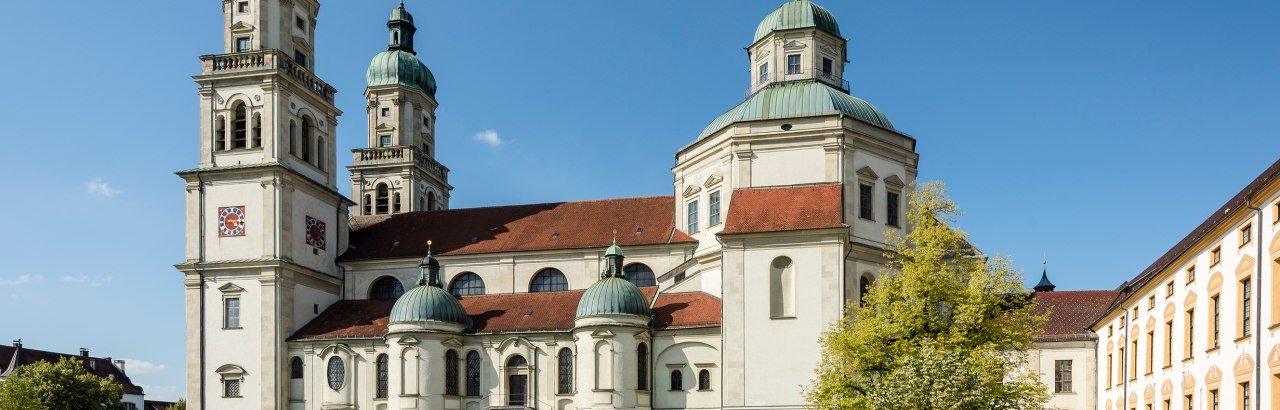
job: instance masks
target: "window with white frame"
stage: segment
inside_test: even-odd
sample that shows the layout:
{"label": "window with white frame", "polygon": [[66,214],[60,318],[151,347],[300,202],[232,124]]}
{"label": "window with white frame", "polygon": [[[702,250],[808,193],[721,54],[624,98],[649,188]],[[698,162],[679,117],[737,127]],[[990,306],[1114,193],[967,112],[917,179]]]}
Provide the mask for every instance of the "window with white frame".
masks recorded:
{"label": "window with white frame", "polygon": [[1072,392],[1072,380],[1073,376],[1072,371],[1072,360],[1056,360],[1054,373],[1055,377],[1054,384],[1054,393],[1068,393]]}
{"label": "window with white frame", "polygon": [[721,207],[720,192],[716,191],[709,194],[709,226],[718,226],[721,222]]}
{"label": "window with white frame", "polygon": [[687,226],[689,235],[699,232],[698,209],[698,201],[694,200],[687,204]]}
{"label": "window with white frame", "polygon": [[787,74],[791,75],[794,74],[801,74],[801,54],[792,54],[787,56]]}

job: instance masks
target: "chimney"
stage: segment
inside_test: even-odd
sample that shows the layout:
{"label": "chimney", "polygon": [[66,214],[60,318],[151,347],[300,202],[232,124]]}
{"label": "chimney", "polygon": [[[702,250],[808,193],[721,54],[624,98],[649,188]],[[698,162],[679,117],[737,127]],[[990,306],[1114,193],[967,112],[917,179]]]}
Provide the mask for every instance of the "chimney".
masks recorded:
{"label": "chimney", "polygon": [[80,356],[84,358],[88,358],[89,356],[89,350],[85,348],[80,348]]}
{"label": "chimney", "polygon": [[115,366],[119,369],[121,373],[123,373],[128,374],[125,370],[125,366],[126,364],[124,360],[114,360],[114,362]]}
{"label": "chimney", "polygon": [[17,348],[21,348],[22,346],[22,341],[21,339],[17,339],[13,341],[13,347]]}

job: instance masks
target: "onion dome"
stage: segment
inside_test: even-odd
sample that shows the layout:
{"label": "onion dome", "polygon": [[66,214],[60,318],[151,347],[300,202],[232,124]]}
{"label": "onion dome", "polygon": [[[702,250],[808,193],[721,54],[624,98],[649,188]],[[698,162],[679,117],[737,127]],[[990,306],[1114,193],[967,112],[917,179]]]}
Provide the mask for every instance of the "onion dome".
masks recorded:
{"label": "onion dome", "polygon": [[1042,271],[1042,276],[1040,280],[1032,289],[1036,292],[1053,292],[1057,287],[1051,282],[1047,276],[1047,261],[1044,262],[1045,267]]}
{"label": "onion dome", "polygon": [[698,139],[704,138],[734,123],[739,122],[843,114],[882,128],[896,131],[889,119],[878,109],[866,101],[814,80],[807,80],[773,84],[753,94],[744,102],[717,118],[703,130]]}
{"label": "onion dome", "polygon": [[439,262],[429,252],[419,265],[419,286],[406,292],[398,298],[392,308],[390,316],[390,324],[425,324],[436,323],[440,324],[470,326],[471,320],[456,297],[443,289],[439,274],[440,268]]}
{"label": "onion dome", "polygon": [[403,2],[392,14],[387,24],[390,31],[391,42],[387,50],[376,55],[372,60],[367,71],[367,82],[369,87],[392,85],[400,85],[418,89],[434,98],[437,85],[433,73],[417,58],[413,46],[413,42],[416,31],[412,16],[404,7]]}
{"label": "onion dome", "polygon": [[837,37],[841,37],[840,28],[833,14],[826,9],[808,0],[789,1],[765,17],[758,26],[753,40],[753,44],[775,31],[814,27],[827,32]]}
{"label": "onion dome", "polygon": [[580,319],[597,316],[629,315],[647,319],[652,315],[648,301],[639,288],[625,278],[625,272],[623,268],[623,253],[621,248],[615,243],[607,249],[605,257],[606,266],[601,275],[601,279],[586,290],[579,302],[576,312],[576,318]]}

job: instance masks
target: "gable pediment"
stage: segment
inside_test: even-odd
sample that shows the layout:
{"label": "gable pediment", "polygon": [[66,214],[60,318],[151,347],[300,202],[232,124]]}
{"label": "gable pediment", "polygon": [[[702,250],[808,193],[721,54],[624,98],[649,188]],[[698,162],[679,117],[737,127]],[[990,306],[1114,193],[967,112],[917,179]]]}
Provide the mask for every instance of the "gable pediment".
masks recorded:
{"label": "gable pediment", "polygon": [[892,175],[884,179],[886,185],[892,187],[901,188],[905,186],[905,182],[900,178],[896,175]]}
{"label": "gable pediment", "polygon": [[590,335],[594,338],[611,338],[615,336],[613,332],[607,329],[600,329],[595,331]]}
{"label": "gable pediment", "polygon": [[379,124],[375,129],[375,131],[380,132],[394,132],[396,128],[388,124],[383,123],[385,124]]}
{"label": "gable pediment", "polygon": [[248,24],[244,22],[237,22],[230,27],[230,31],[235,32],[240,32],[251,31],[256,28],[252,25]]}
{"label": "gable pediment", "polygon": [[865,178],[873,180],[878,179],[878,175],[869,166],[865,166],[856,171],[859,176]]}
{"label": "gable pediment", "polygon": [[707,180],[702,185],[709,188],[723,181],[724,177],[717,174],[713,174],[707,178]]}
{"label": "gable pediment", "polygon": [[230,294],[231,293],[241,293],[245,291],[245,289],[232,283],[228,283],[218,288],[221,292]]}
{"label": "gable pediment", "polygon": [[686,198],[694,195],[701,191],[701,187],[693,185],[689,185],[684,189],[683,194]]}
{"label": "gable pediment", "polygon": [[783,47],[790,50],[795,49],[802,49],[807,48],[807,44],[799,41],[792,40],[788,42]]}

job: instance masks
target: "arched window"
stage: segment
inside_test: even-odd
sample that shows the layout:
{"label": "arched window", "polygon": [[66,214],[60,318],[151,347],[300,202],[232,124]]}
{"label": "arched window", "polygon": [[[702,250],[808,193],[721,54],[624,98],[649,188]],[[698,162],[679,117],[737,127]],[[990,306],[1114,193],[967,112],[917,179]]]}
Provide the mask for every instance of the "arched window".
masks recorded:
{"label": "arched window", "polygon": [[401,296],[404,292],[404,288],[400,281],[393,277],[387,276],[375,281],[371,287],[369,295],[369,299],[374,300],[394,300]]}
{"label": "arched window", "polygon": [[427,193],[427,206],[426,210],[436,210],[437,206],[437,202],[436,195],[432,192]]}
{"label": "arched window", "polygon": [[643,391],[648,390],[648,380],[649,368],[648,363],[649,359],[648,354],[648,349],[646,344],[640,343],[637,348],[637,389]]}
{"label": "arched window", "polygon": [[466,395],[474,397],[480,395],[480,371],[481,359],[478,351],[471,351],[467,354],[466,361]]}
{"label": "arched window", "polygon": [[864,274],[859,281],[859,295],[858,293],[860,307],[865,303],[865,299],[869,292],[873,284],[873,278],[868,274]]}
{"label": "arched window", "polygon": [[345,363],[337,356],[332,356],[328,362],[327,377],[328,386],[332,389],[336,391],[340,390],[343,386],[345,382]]}
{"label": "arched window", "polygon": [[248,118],[247,107],[242,103],[237,102],[233,107],[232,132],[232,149],[243,148],[247,148],[247,138]]}
{"label": "arched window", "polygon": [[215,134],[213,140],[213,151],[217,151],[230,149],[230,145],[228,139],[229,137],[226,128],[226,120],[225,116],[218,116],[215,128]]}
{"label": "arched window", "polygon": [[449,292],[458,297],[474,295],[483,295],[485,292],[485,285],[483,279],[477,274],[470,272],[464,272],[453,279],[449,287]]}
{"label": "arched window", "polygon": [[389,373],[389,358],[387,354],[379,354],[376,359],[376,370],[377,374],[376,387],[376,398],[387,398],[389,389],[388,385]]}
{"label": "arched window", "polygon": [[610,390],[614,388],[613,384],[614,364],[614,350],[613,345],[608,341],[602,340],[596,343],[595,350],[595,365],[596,389],[605,390]]}
{"label": "arched window", "polygon": [[679,391],[683,390],[683,381],[682,372],[679,370],[672,370],[670,374],[670,391]]}
{"label": "arched window", "polygon": [[515,355],[508,359],[507,367],[509,371],[517,370],[521,367],[527,366],[527,362],[526,359],[519,355]]}
{"label": "arched window", "polygon": [[545,268],[537,273],[532,280],[530,287],[530,292],[545,292],[564,291],[568,290],[568,283],[566,278],[562,272],[554,268]]}
{"label": "arched window", "polygon": [[366,194],[364,195],[363,212],[364,215],[372,215],[373,203],[372,195]]}
{"label": "arched window", "polygon": [[624,270],[627,280],[639,287],[655,286],[657,285],[655,275],[651,268],[644,264],[640,263],[633,263],[625,267]]}
{"label": "arched window", "polygon": [[375,213],[380,214],[384,214],[388,213],[389,207],[389,191],[388,186],[384,183],[380,183],[376,186],[375,195]]}
{"label": "arched window", "polygon": [[303,363],[302,358],[296,356],[291,359],[290,366],[290,379],[302,379],[304,374]]}
{"label": "arched window", "polygon": [[770,269],[770,309],[771,317],[790,317],[794,315],[794,292],[793,288],[794,276],[794,267],[791,259],[784,256],[773,260]]}
{"label": "arched window", "polygon": [[261,125],[261,114],[254,114],[253,118],[252,133],[252,143],[251,147],[258,148],[262,146]]}
{"label": "arched window", "polygon": [[704,391],[711,389],[711,378],[709,370],[705,369],[701,369],[698,374],[698,390]]}
{"label": "arched window", "polygon": [[316,167],[322,171],[326,170],[326,143],[323,137],[317,137],[317,146],[315,158],[313,163]]}
{"label": "arched window", "polygon": [[562,348],[558,354],[558,394],[569,394],[573,393],[573,364],[574,360],[573,353],[570,348]]}
{"label": "arched window", "polygon": [[445,394],[451,396],[457,396],[459,392],[458,385],[458,353],[454,350],[451,349],[446,352],[445,359]]}
{"label": "arched window", "polygon": [[426,201],[425,196],[420,195],[417,202],[419,211],[420,210],[428,210],[430,209],[426,207]]}
{"label": "arched window", "polygon": [[297,141],[298,133],[296,121],[290,120],[289,124],[288,137],[288,150],[289,154],[293,155],[297,155]]}
{"label": "arched window", "polygon": [[302,119],[302,128],[300,137],[301,147],[301,156],[304,161],[310,162],[312,159],[311,148],[313,133],[313,125],[310,117],[304,116]]}
{"label": "arched window", "polygon": [[401,198],[399,192],[392,194],[392,213],[399,213],[401,210]]}

